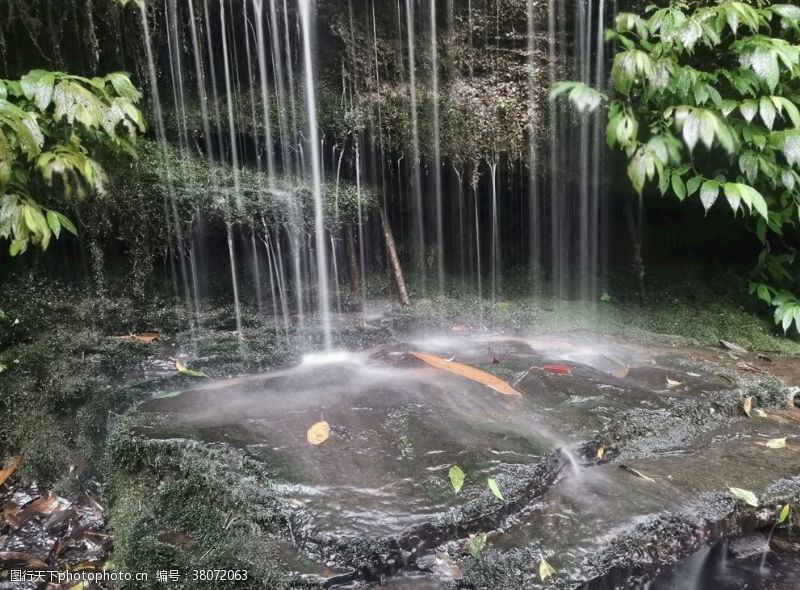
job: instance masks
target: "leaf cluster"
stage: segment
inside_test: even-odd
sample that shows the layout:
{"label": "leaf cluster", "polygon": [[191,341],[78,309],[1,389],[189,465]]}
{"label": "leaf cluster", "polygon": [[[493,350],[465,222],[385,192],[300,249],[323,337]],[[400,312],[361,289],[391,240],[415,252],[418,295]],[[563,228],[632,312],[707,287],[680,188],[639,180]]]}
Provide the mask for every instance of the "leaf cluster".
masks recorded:
{"label": "leaf cluster", "polygon": [[47,248],[53,236],[59,237],[62,229],[77,234],[75,226],[64,214],[56,210],[64,199],[83,198],[87,193],[101,194],[105,193],[106,173],[94,156],[98,149],[107,148],[132,151],[132,143],[146,127],[137,105],[141,96],[126,73],[117,72],[101,77],[88,78],[57,72],[33,70],[18,80],[0,79],[0,237],[10,240],[10,254],[14,256],[26,251],[31,244]]}
{"label": "leaf cluster", "polygon": [[594,110],[602,105],[608,110],[607,145],[623,151],[628,159],[627,174],[635,191],[640,194],[651,186],[662,195],[670,194],[682,201],[696,197],[706,211],[723,200],[735,216],[741,214],[764,248],[754,271],[753,292],[775,308],[776,322],[786,330],[793,324],[800,331],[800,302],[790,293],[799,283],[797,270],[790,270],[797,250],[794,242],[800,217],[800,6],[778,3],[753,4],[727,0],[715,4],[689,3],[677,0],[662,8],[650,6],[641,14],[623,12],[617,15],[615,28],[606,32],[606,40],[617,45],[611,73],[614,93],[610,96],[579,82],[561,82],[553,88],[552,97],[566,96],[581,113]]}

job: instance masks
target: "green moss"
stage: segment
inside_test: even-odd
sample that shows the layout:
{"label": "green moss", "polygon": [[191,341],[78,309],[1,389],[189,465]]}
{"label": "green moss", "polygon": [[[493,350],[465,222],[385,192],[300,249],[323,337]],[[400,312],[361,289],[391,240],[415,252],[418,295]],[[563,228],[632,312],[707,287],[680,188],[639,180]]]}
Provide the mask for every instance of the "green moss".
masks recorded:
{"label": "green moss", "polygon": [[[231,569],[248,570],[248,581],[234,583],[238,588],[289,588],[301,586],[290,578],[275,540],[284,517],[275,501],[270,498],[266,474],[234,448],[213,448],[182,440],[157,441],[137,439],[129,430],[132,422],[147,423],[147,418],[133,414],[119,422],[109,442],[109,473],[106,491],[110,520],[115,539],[114,566],[123,571],[181,570],[184,579],[175,588],[230,588],[232,582],[195,582],[188,573],[195,569]],[[159,584],[151,580],[131,588],[158,588]]]}
{"label": "green moss", "polygon": [[540,333],[579,330],[619,334],[644,343],[661,342],[717,346],[720,340],[732,341],[748,348],[800,356],[800,342],[795,338],[788,338],[774,325],[753,300],[746,295],[740,279],[728,273],[707,273],[701,278],[686,273],[680,274],[667,270],[655,271],[648,278],[648,294],[641,302],[634,283],[618,279],[608,301],[581,301],[529,295],[529,274],[523,273],[504,277],[503,288],[506,295],[495,304],[472,293],[451,288],[448,296],[429,299],[416,299],[411,310],[398,309],[394,313],[397,322],[407,326],[409,331],[439,327],[448,331],[454,324],[524,333]]}

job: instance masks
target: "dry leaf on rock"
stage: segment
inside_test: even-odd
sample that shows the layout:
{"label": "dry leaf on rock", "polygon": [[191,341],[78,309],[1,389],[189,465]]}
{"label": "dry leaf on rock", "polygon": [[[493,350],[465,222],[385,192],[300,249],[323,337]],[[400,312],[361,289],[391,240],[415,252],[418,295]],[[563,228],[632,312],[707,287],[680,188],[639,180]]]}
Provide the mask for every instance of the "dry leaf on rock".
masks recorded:
{"label": "dry leaf on rock", "polygon": [[651,482],[655,482],[655,479],[646,475],[639,471],[627,465],[620,464],[620,468],[640,478]]}
{"label": "dry leaf on rock", "polygon": [[522,394],[506,382],[482,370],[457,362],[444,359],[435,355],[424,353],[412,352],[411,354],[431,366],[468,379],[486,386],[502,394],[518,396]]}
{"label": "dry leaf on rock", "polygon": [[747,350],[743,347],[735,343],[728,341],[723,340],[719,340],[720,345],[724,348],[738,354],[746,354]]}
{"label": "dry leaf on rock", "polygon": [[569,366],[562,364],[549,364],[542,367],[542,370],[548,373],[559,374],[571,374],[571,369]]}
{"label": "dry leaf on rock", "polygon": [[548,578],[556,574],[556,570],[544,559],[542,559],[539,565],[539,576],[542,581],[544,581]]}
{"label": "dry leaf on rock", "polygon": [[328,422],[323,420],[312,425],[307,432],[307,439],[310,444],[315,445],[319,445],[326,441],[329,438],[331,430]]}
{"label": "dry leaf on rock", "polygon": [[753,396],[747,396],[742,400],[741,408],[744,413],[749,418],[751,415],[753,404]]}
{"label": "dry leaf on rock", "polygon": [[756,444],[758,444],[766,447],[772,449],[778,449],[786,447],[786,443],[787,437],[778,438],[770,439],[765,442],[760,442]]}
{"label": "dry leaf on rock", "polygon": [[135,333],[119,336],[114,337],[123,342],[131,342],[150,343],[155,341],[159,338],[159,334],[151,332],[146,332],[142,333]]}
{"label": "dry leaf on rock", "polygon": [[612,376],[618,379],[623,379],[627,377],[629,373],[630,369],[629,365],[611,373]]}

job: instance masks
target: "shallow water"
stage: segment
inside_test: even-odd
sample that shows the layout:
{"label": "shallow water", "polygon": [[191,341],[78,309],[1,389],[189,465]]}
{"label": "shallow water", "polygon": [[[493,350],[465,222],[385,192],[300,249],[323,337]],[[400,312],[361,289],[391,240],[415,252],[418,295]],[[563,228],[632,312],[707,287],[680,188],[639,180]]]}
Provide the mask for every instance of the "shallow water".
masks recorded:
{"label": "shallow water", "polygon": [[[151,438],[191,437],[236,445],[269,468],[279,482],[276,495],[303,513],[304,526],[334,537],[391,535],[434,520],[486,492],[486,479],[513,475],[517,466],[534,465],[556,447],[575,458],[578,446],[628,411],[642,412],[655,426],[637,433],[635,445],[624,448],[624,462],[647,478],[619,468],[619,462],[574,464],[542,498],[506,519],[489,537],[488,546],[502,551],[529,546],[549,548],[560,573],[579,578],[584,558],[654,514],[667,510],[690,511],[701,494],[734,486],[760,492],[772,480],[797,475],[796,448],[800,424],[777,416],[736,420],[710,418],[698,429],[687,414],[686,423],[670,424],[668,436],[658,426],[675,404],[710,399],[735,387],[728,378],[732,367],[707,362],[688,349],[637,346],[622,340],[588,334],[563,334],[536,338],[436,336],[359,353],[332,352],[308,357],[297,367],[261,375],[212,383],[175,397],[153,399],[142,407],[146,411],[171,413],[170,426],[139,431]],[[505,396],[482,384],[429,366],[410,354],[422,351],[485,370],[518,388],[522,396]],[[306,430],[320,419],[331,424],[331,437],[318,447],[307,443]],[[463,489],[456,495],[448,479],[448,469],[456,463],[467,473]],[[400,577],[386,588],[437,587],[431,578],[409,580]],[[787,449],[769,449],[756,443],[788,435]],[[795,562],[786,562],[790,570],[798,573]]]}

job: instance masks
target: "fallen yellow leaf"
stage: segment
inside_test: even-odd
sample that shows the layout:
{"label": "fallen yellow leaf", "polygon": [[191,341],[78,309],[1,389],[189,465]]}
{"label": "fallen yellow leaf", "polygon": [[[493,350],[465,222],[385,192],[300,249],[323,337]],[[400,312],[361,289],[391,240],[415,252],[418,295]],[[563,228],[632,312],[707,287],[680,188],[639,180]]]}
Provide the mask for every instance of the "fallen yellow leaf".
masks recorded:
{"label": "fallen yellow leaf", "polygon": [[683,384],[682,382],[675,380],[673,380],[667,377],[666,380],[667,386],[670,388],[677,387]]}
{"label": "fallen yellow leaf", "polygon": [[544,581],[549,578],[556,574],[556,570],[544,559],[541,559],[539,566],[539,575],[541,580]]}
{"label": "fallen yellow leaf", "polygon": [[328,439],[330,435],[330,424],[326,421],[320,421],[310,427],[307,432],[307,439],[310,444],[315,445],[320,445]]}
{"label": "fallen yellow leaf", "polygon": [[757,443],[768,448],[775,449],[786,448],[786,443],[787,437],[780,438],[770,439],[763,443]]}
{"label": "fallen yellow leaf", "polygon": [[742,409],[744,413],[747,417],[751,416],[752,407],[753,403],[753,396],[748,396],[743,399],[742,404]]}
{"label": "fallen yellow leaf", "polygon": [[520,392],[506,382],[482,370],[460,363],[453,361],[449,361],[435,355],[423,353],[411,352],[412,355],[433,367],[471,380],[482,384],[500,393],[507,395],[521,396]]}
{"label": "fallen yellow leaf", "polygon": [[596,454],[596,458],[598,461],[602,459],[604,455],[605,451],[605,447],[601,445],[597,449]]}

